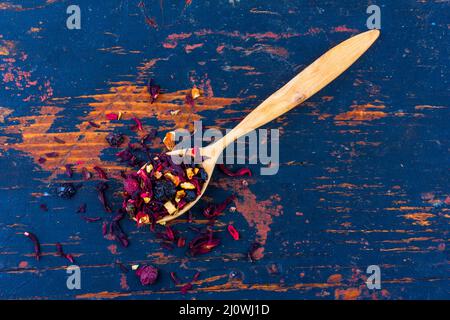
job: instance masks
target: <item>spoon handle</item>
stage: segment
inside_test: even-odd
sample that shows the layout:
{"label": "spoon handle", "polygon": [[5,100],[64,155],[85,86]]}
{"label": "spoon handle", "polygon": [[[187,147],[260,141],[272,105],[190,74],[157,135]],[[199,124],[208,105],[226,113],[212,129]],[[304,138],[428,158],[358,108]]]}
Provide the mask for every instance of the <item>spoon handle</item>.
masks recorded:
{"label": "spoon handle", "polygon": [[327,85],[336,78],[354,63],[375,41],[379,35],[379,30],[370,30],[359,34],[343,42],[329,50],[277,91],[270,96],[249,114],[232,130],[215,145],[223,149],[238,138],[277,118],[306,100]]}

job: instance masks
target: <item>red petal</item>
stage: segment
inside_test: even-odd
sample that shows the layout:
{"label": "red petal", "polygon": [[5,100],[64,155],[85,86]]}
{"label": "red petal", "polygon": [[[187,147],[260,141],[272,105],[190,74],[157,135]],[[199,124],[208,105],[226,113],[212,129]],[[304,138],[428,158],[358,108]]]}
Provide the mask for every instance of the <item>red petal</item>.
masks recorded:
{"label": "red petal", "polygon": [[108,113],[107,115],[106,113],[106,118],[109,120],[118,120],[119,117],[118,114],[114,113]]}
{"label": "red petal", "polygon": [[227,228],[230,234],[233,238],[235,240],[239,240],[239,235],[238,231],[233,227],[235,226],[229,225],[228,224],[228,228]]}

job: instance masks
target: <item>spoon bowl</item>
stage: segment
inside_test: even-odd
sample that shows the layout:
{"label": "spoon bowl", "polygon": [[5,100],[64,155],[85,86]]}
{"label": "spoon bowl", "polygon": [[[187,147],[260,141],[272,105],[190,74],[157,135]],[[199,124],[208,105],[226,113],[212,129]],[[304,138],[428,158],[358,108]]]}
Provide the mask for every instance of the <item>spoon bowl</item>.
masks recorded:
{"label": "spoon bowl", "polygon": [[[334,80],[355,62],[376,40],[380,34],[380,30],[370,30],[352,37],[346,40],[329,50],[287,83],[281,88],[265,100],[241,121],[237,126],[221,139],[207,146],[198,149],[202,158],[202,166],[208,175],[208,180],[203,184],[201,192],[199,196],[180,210],[162,218],[157,221],[159,224],[163,224],[182,215],[194,206],[202,196],[207,188],[214,170],[218,157],[226,147],[240,137],[277,118],[303,102]],[[192,154],[193,149],[179,149],[166,153],[169,155],[175,155],[182,156],[188,154]]]}

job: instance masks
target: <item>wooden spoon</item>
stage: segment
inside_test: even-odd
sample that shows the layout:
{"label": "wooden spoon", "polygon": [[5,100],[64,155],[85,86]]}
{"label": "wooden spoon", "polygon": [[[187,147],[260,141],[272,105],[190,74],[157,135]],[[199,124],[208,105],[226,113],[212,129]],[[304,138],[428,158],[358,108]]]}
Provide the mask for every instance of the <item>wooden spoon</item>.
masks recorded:
{"label": "wooden spoon", "polygon": [[[336,78],[348,68],[373,44],[380,34],[380,30],[371,30],[366,32],[359,34],[343,42],[329,50],[281,88],[264,101],[241,121],[238,125],[225,136],[217,141],[205,147],[199,149],[200,153],[204,158],[202,166],[208,174],[208,179],[203,185],[200,196],[180,210],[171,215],[165,216],[156,222],[163,224],[180,216],[193,207],[201,197],[205,191],[208,185],[218,158],[224,149],[231,143],[240,137],[258,128],[282,115],[306,100],[327,85]],[[168,155],[184,155],[190,153],[192,150],[183,149],[170,151]]]}

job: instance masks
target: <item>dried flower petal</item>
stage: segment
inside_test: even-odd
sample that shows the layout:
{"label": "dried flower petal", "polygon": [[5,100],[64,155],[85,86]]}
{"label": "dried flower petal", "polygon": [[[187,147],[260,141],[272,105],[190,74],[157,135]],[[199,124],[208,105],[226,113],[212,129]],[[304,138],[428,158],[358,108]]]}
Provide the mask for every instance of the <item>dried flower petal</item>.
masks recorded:
{"label": "dried flower petal", "polygon": [[38,159],[38,163],[41,164],[45,163],[47,160],[46,158],[41,157]]}
{"label": "dried flower petal", "polygon": [[103,218],[99,217],[89,217],[81,215],[80,217],[84,220],[88,222],[96,222],[101,220]]}
{"label": "dried flower petal", "polygon": [[62,250],[62,246],[58,241],[56,244],[57,251],[57,255],[61,256],[61,257],[65,258],[71,262],[72,263],[74,263],[74,259],[72,255],[64,253],[63,248]]}
{"label": "dried flower petal", "polygon": [[233,238],[235,240],[239,240],[239,234],[237,230],[235,229],[233,225],[228,225],[228,228],[227,228],[230,234]]}
{"label": "dried flower petal", "polygon": [[54,141],[60,144],[65,144],[65,141],[57,137],[53,137]]}
{"label": "dried flower petal", "polygon": [[78,208],[76,212],[79,213],[86,213],[87,205],[88,204],[85,203],[81,204]]}
{"label": "dried flower petal", "polygon": [[145,19],[146,24],[156,29],[158,26],[154,18],[150,18],[146,16]]}
{"label": "dried flower petal", "polygon": [[148,265],[142,265],[144,266],[139,266],[135,273],[139,278],[142,285],[149,285],[155,283],[158,277],[158,269],[152,266]]}
{"label": "dried flower petal", "polygon": [[46,153],[45,156],[49,157],[47,158],[52,158],[60,156],[59,155],[59,153],[57,152],[48,152],[50,153]]}
{"label": "dried flower petal", "polygon": [[108,189],[108,186],[106,182],[101,182],[97,184],[96,188],[98,192],[98,198],[102,204],[106,212],[112,212],[112,211],[108,204],[105,196],[104,191]]}
{"label": "dried flower petal", "polygon": [[182,294],[186,294],[187,292],[193,288],[193,287],[192,283],[188,283],[184,285],[180,288],[180,290]]}
{"label": "dried flower petal", "polygon": [[180,284],[180,281],[176,275],[175,272],[170,272],[170,274],[171,278],[175,285],[176,285]]}
{"label": "dried flower petal", "polygon": [[110,113],[106,114],[106,119],[111,120],[117,120],[119,119],[119,115],[115,113]]}
{"label": "dried flower petal", "polygon": [[72,169],[73,165],[71,164],[66,164],[65,167],[65,172],[68,177],[72,177],[73,175],[73,171]]}
{"label": "dried flower petal", "polygon": [[34,234],[30,232],[24,232],[24,235],[30,239],[33,242],[34,246],[34,252],[36,260],[40,261],[39,260],[41,255],[40,247],[40,244],[38,239],[35,234]]}
{"label": "dried flower petal", "polygon": [[177,243],[177,247],[182,248],[180,247],[184,247],[186,242],[186,239],[185,239],[181,237],[179,237]]}
{"label": "dried flower petal", "polygon": [[151,98],[151,103],[153,103],[157,98],[160,93],[161,88],[160,87],[160,86],[155,84],[154,79],[150,79],[149,84],[148,82],[147,88]]}
{"label": "dried flower petal", "polygon": [[93,168],[97,173],[99,177],[99,178],[104,179],[108,179],[106,174],[104,170],[98,166],[94,166]]}
{"label": "dried flower petal", "polygon": [[91,125],[91,126],[96,128],[100,128],[100,125],[99,125],[92,121],[88,121],[89,125]]}
{"label": "dried flower petal", "polygon": [[211,219],[215,218],[223,212],[229,204],[230,203],[235,199],[235,195],[231,195],[221,203],[216,205],[211,205],[204,209],[203,213],[206,218]]}
{"label": "dried flower petal", "polygon": [[142,131],[144,130],[143,127],[142,122],[137,117],[133,117],[132,120],[137,124],[133,126],[132,125],[132,130]]}
{"label": "dried flower petal", "polygon": [[199,235],[192,240],[189,244],[189,251],[192,256],[194,256],[200,254],[204,254],[209,252],[214,248],[220,244],[220,240],[216,238],[213,238],[213,235],[211,231],[209,234],[205,235]]}
{"label": "dried flower petal", "polygon": [[252,176],[252,174],[249,168],[242,168],[238,170],[235,172],[232,171],[223,164],[219,164],[218,166],[221,171],[225,174],[232,177],[243,176],[245,175]]}
{"label": "dried flower petal", "polygon": [[122,272],[127,273],[128,273],[129,270],[128,269],[124,264],[119,261],[116,261],[115,264],[120,268]]}
{"label": "dried flower petal", "polygon": [[124,138],[123,134],[110,132],[105,138],[109,145],[113,147],[118,147],[124,142]]}

